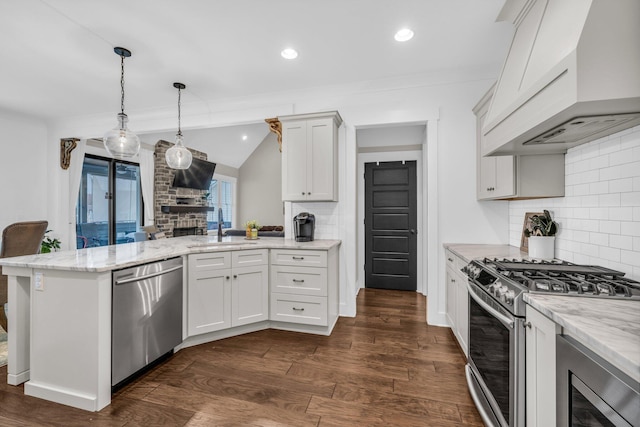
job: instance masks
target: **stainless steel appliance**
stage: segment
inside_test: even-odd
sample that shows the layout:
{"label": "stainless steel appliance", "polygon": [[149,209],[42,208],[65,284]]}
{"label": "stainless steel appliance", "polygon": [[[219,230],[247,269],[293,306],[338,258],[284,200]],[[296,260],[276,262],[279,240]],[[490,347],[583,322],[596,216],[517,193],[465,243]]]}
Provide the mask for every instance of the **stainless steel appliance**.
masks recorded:
{"label": "stainless steel appliance", "polygon": [[557,422],[557,427],[600,427],[619,426],[636,427],[640,426],[640,384],[570,337],[560,335],[556,337],[557,361],[557,397],[558,401]]}
{"label": "stainless steel appliance", "polygon": [[314,241],[315,217],[313,214],[306,212],[302,212],[297,215],[293,218],[295,237],[295,241],[303,242]]}
{"label": "stainless steel appliance", "polygon": [[178,257],[163,261],[138,266],[114,272],[112,290],[112,386],[118,385],[140,370],[171,351],[182,342],[183,273],[182,258]]}
{"label": "stainless steel appliance", "polygon": [[523,295],[528,292],[549,293],[560,295],[600,298],[617,298],[640,299],[640,283],[623,277],[624,273],[601,267],[578,265],[562,261],[499,260],[487,258],[473,261],[462,270],[469,276],[469,356],[466,371],[469,390],[486,424],[490,426],[521,427],[525,425],[525,359],[524,326],[525,306]]}

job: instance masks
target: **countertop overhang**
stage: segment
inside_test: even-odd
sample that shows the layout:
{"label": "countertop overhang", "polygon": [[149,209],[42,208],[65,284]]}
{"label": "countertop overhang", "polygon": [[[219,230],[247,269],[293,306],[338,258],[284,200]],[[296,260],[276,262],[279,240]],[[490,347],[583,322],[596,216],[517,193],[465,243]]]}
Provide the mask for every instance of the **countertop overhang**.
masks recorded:
{"label": "countertop overhang", "polygon": [[104,272],[189,254],[195,253],[240,250],[263,249],[329,250],[341,244],[341,240],[316,240],[309,242],[298,242],[294,240],[282,238],[261,238],[254,240],[248,240],[240,236],[225,236],[220,243],[216,236],[184,236],[175,238],[144,241],[84,249],[62,251],[45,254],[41,254],[0,259],[0,265],[10,267],[45,269],[90,272]]}

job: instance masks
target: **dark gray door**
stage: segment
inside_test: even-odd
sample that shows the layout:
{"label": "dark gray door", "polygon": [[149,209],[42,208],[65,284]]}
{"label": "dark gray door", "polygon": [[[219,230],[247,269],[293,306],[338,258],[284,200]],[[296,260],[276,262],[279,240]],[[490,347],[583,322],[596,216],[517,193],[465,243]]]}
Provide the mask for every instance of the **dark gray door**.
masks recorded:
{"label": "dark gray door", "polygon": [[417,222],[416,161],[365,163],[365,287],[374,288],[416,291],[417,287],[416,273],[417,257]]}

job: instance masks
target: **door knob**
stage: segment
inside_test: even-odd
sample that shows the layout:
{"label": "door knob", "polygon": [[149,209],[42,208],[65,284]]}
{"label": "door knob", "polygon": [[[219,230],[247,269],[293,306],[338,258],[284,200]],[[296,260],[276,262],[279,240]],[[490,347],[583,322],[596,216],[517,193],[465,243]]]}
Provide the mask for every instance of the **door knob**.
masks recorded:
{"label": "door knob", "polygon": [[417,234],[417,231],[414,229],[410,229],[410,233],[413,234]]}

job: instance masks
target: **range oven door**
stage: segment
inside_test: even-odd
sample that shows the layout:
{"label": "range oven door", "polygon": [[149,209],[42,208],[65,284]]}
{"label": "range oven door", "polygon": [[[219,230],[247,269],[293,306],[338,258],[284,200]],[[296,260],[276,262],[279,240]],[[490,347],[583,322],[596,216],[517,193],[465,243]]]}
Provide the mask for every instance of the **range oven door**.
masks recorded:
{"label": "range oven door", "polygon": [[481,288],[470,280],[468,284],[469,296],[469,355],[467,369],[467,380],[470,392],[487,426],[513,427],[521,427],[525,425],[524,356],[524,336],[523,319],[514,316],[506,310]]}
{"label": "range oven door", "polygon": [[558,405],[557,410],[557,427],[607,427],[611,426],[636,427],[640,426],[640,384],[570,337],[559,335],[556,338],[557,386]]}

